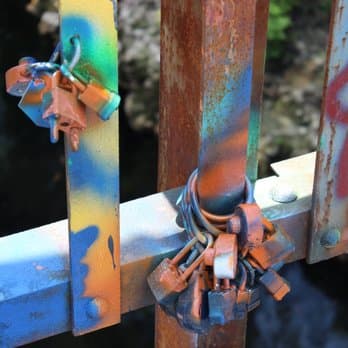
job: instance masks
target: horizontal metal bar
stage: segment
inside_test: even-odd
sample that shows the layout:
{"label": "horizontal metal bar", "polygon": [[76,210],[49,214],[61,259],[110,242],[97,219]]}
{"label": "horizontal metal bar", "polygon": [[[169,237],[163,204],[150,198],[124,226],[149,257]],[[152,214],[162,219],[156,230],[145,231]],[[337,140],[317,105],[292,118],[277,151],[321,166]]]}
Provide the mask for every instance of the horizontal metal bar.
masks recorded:
{"label": "horizontal metal bar", "polygon": [[[70,318],[68,226],[67,220],[51,224],[6,237],[0,239],[0,347],[17,346],[72,329]],[[121,307],[122,314],[152,304],[154,300],[147,286],[146,275],[166,256],[172,254],[183,245],[186,237],[177,220],[176,201],[181,189],[179,188],[121,204],[120,208],[121,224]],[[314,155],[311,160],[298,158],[282,162],[282,166],[288,168],[284,175],[280,169],[281,175],[258,180],[255,189],[255,196],[265,215],[273,221],[281,223],[293,237],[296,243],[296,252],[288,262],[305,257],[314,168]],[[292,187],[298,197],[296,201],[289,203],[278,203],[272,200],[271,191],[282,186]],[[306,167],[301,163],[306,163]]]}

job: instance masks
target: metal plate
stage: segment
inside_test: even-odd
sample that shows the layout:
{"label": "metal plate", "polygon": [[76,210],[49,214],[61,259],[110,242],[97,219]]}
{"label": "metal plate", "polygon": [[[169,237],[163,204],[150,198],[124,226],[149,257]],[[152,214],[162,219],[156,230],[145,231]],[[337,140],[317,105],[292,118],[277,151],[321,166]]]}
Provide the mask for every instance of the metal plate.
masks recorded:
{"label": "metal plate", "polygon": [[[93,112],[89,110],[87,114],[88,129],[81,134],[79,150],[73,153],[66,141],[66,161],[68,204],[70,235],[70,252],[72,303],[73,309],[72,314],[73,334],[82,334],[120,322],[120,269],[119,246],[119,178],[118,147],[118,112],[114,113],[108,121],[104,122]],[[61,36],[64,57],[71,57],[73,48],[69,39],[78,34],[81,44],[81,57],[74,72],[88,81],[93,78],[106,88],[116,93],[118,88],[117,57],[117,32],[115,27],[116,1],[104,0],[60,0]]]}
{"label": "metal plate", "polygon": [[348,251],[348,145],[348,45],[347,41],[348,37],[348,0],[335,0],[332,4],[331,24],[329,38],[326,73],[322,109],[321,120],[313,197],[312,225],[309,246],[308,262],[313,263],[344,253]]}

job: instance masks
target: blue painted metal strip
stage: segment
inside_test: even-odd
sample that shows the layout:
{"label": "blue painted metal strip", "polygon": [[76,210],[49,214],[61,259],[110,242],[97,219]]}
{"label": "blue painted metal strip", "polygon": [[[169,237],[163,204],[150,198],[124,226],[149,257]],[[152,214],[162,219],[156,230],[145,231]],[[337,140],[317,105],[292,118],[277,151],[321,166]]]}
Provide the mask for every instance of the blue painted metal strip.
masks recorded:
{"label": "blue painted metal strip", "polygon": [[[70,235],[70,250],[73,332],[78,335],[112,325],[120,321],[120,278],[119,233],[119,174],[118,151],[118,113],[114,112],[108,121],[104,121],[95,113],[87,109],[87,129],[81,134],[79,150],[75,152],[66,144],[66,160],[68,204]],[[81,57],[72,71],[84,81],[95,81],[105,88],[117,94],[118,88],[117,55],[117,35],[114,19],[116,12],[116,1],[104,0],[60,0],[61,29],[61,38],[63,55],[68,61],[72,54],[73,46],[70,39],[77,36],[81,47]]]}
{"label": "blue painted metal strip", "polygon": [[0,347],[12,347],[41,339],[70,329],[69,272],[67,220],[30,230],[0,239]]}

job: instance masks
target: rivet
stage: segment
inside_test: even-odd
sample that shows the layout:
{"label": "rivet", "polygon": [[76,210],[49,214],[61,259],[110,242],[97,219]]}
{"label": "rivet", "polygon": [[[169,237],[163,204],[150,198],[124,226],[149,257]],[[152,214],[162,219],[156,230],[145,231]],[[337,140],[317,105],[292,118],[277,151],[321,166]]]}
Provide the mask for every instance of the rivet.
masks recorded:
{"label": "rivet", "polygon": [[96,297],[88,302],[86,306],[86,312],[89,317],[93,319],[97,319],[101,318],[106,314],[108,310],[108,306],[107,301],[99,297]]}
{"label": "rivet", "polygon": [[340,230],[336,228],[331,228],[333,229],[328,230],[322,234],[320,241],[320,244],[324,247],[330,249],[328,248],[333,248],[339,243],[341,238],[341,234]]}
{"label": "rivet", "polygon": [[293,189],[289,184],[283,182],[279,182],[274,185],[271,190],[271,197],[273,201],[280,203],[289,203],[294,201],[297,199],[297,195]]}

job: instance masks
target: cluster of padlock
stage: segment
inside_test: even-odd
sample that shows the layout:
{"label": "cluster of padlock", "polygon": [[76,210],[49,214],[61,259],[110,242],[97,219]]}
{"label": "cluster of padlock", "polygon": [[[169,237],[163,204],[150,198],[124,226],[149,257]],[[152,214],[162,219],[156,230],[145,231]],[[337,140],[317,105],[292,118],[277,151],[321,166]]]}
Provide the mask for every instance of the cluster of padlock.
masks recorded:
{"label": "cluster of padlock", "polygon": [[174,316],[183,327],[201,333],[205,332],[212,325],[223,325],[233,320],[241,320],[252,310],[260,305],[259,286],[263,285],[275,300],[279,301],[291,290],[288,282],[277,273],[287,259],[295,250],[294,244],[287,232],[280,226],[273,224],[262,216],[261,210],[254,201],[251,185],[247,180],[245,203],[238,205],[230,216],[218,216],[207,212],[200,208],[196,190],[197,169],[191,176],[178,202],[183,223],[190,240],[180,252],[172,259],[165,258],[148,277],[148,283],[155,298],[165,311]]}
{"label": "cluster of padlock", "polygon": [[81,49],[78,37],[73,37],[71,41],[75,49],[71,63],[64,60],[62,64],[55,63],[59,57],[60,46],[58,45],[49,62],[36,62],[35,58],[27,57],[20,59],[19,64],[6,72],[6,87],[9,94],[20,97],[19,108],[38,126],[50,129],[50,137],[52,144],[59,140],[59,130],[67,134],[70,142],[71,148],[76,151],[79,146],[80,133],[87,128],[88,120],[86,116],[86,107],[97,113],[102,120],[108,120],[119,105],[120,101],[119,95],[106,89],[97,82],[93,80],[86,82],[74,75],[73,70],[80,57]]}

